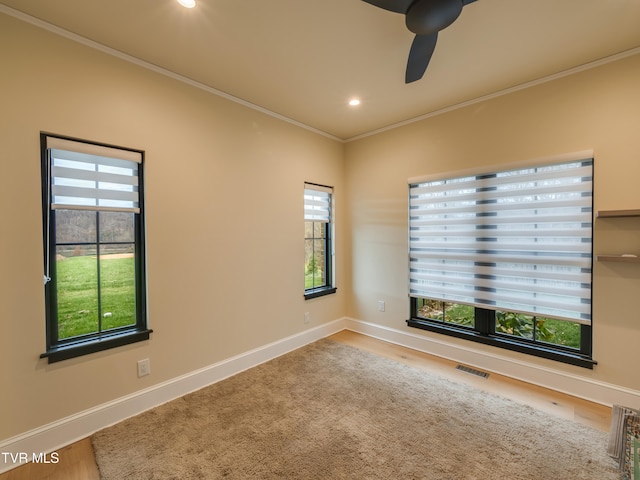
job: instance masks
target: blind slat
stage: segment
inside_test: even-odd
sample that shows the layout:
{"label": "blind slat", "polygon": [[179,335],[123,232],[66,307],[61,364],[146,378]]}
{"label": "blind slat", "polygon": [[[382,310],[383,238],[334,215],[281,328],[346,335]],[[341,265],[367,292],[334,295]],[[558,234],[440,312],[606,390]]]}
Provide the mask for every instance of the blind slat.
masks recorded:
{"label": "blind slat", "polygon": [[52,176],[58,180],[68,179],[69,181],[74,180],[81,180],[93,182],[99,182],[116,184],[138,186],[138,177],[133,170],[131,175],[125,175],[92,170],[85,170],[74,168],[55,166],[52,167]]}
{"label": "blind slat", "polygon": [[[127,201],[133,204],[137,204],[138,200],[138,191],[128,191],[112,190],[97,188],[88,188],[67,186],[53,185],[52,192],[54,199],[54,204],[65,203],[74,204],[72,199],[83,200],[96,200],[98,205],[101,200],[110,200]],[[66,197],[67,202],[63,201]]]}
{"label": "blind slat", "polygon": [[[507,264],[496,264],[491,266],[473,265],[472,267],[476,275],[487,277],[492,276],[496,278],[520,278],[524,276],[530,280],[545,281],[564,281],[580,283],[584,280],[580,271],[574,271],[574,269],[560,266],[543,270],[532,268],[525,268],[521,265]],[[459,264],[451,262],[447,262],[446,264],[434,262],[429,264],[428,269],[413,269],[413,278],[420,278],[425,272],[436,277],[452,276],[458,273],[467,273],[470,268],[470,264],[461,262]]]}

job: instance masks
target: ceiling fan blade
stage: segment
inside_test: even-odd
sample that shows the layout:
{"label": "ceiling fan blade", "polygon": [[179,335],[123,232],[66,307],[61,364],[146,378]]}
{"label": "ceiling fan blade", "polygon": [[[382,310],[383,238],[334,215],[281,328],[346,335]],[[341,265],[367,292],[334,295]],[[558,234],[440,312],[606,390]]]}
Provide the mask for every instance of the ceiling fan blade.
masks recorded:
{"label": "ceiling fan blade", "polygon": [[477,0],[463,0],[463,6],[466,5],[467,5],[476,1]]}
{"label": "ceiling fan blade", "polygon": [[405,79],[405,83],[410,83],[421,79],[425,72],[436,46],[438,36],[437,32],[429,35],[416,35],[412,43],[407,64]]}
{"label": "ceiling fan blade", "polygon": [[404,14],[406,14],[408,10],[411,5],[415,0],[362,0],[367,3],[389,11]]}

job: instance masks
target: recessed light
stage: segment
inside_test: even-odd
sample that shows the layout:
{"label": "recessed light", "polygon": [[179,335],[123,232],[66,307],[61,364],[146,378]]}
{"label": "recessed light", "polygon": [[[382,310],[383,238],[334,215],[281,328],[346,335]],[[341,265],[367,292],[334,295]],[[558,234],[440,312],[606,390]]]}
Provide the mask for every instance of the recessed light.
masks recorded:
{"label": "recessed light", "polygon": [[352,99],[347,103],[351,106],[357,106],[361,103],[359,99],[353,98],[355,99]]}
{"label": "recessed light", "polygon": [[183,6],[187,8],[191,8],[195,7],[196,3],[196,1],[194,0],[178,0],[179,3]]}

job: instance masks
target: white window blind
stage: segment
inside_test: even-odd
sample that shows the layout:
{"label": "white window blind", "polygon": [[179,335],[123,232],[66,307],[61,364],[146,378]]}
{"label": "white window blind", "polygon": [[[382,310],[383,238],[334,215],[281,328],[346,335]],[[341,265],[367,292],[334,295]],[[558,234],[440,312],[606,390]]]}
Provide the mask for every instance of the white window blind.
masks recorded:
{"label": "white window blind", "polygon": [[409,296],[467,304],[489,309],[511,311],[539,316],[566,319],[586,324],[591,323],[592,217],[592,195],[593,159],[584,160],[464,177],[409,184]]}
{"label": "white window blind", "polygon": [[139,212],[139,165],[141,161],[141,153],[105,147],[51,137],[47,137],[47,144],[49,157],[50,191],[51,209],[79,209]]}
{"label": "white window blind", "polygon": [[332,188],[318,185],[305,183],[304,188],[304,217],[305,221],[312,221],[329,223],[331,220],[331,200]]}

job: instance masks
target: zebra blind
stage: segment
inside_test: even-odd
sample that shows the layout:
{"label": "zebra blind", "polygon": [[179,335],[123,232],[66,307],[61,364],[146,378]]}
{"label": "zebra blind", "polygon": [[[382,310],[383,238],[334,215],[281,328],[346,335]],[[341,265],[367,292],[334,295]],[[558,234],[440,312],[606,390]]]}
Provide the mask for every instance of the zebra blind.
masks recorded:
{"label": "zebra blind", "polygon": [[305,221],[311,221],[329,223],[331,220],[331,200],[332,188],[311,184],[305,183],[304,190],[304,217]]}
{"label": "zebra blind", "polygon": [[143,161],[140,153],[78,142],[51,137],[47,137],[47,145],[49,161],[50,189],[50,203],[52,209],[79,209],[125,211],[139,212],[139,164]]}
{"label": "zebra blind", "polygon": [[467,304],[487,309],[511,311],[539,316],[564,319],[586,324],[591,322],[592,222],[592,197],[593,159],[575,161],[476,175],[409,184],[409,296]]}

